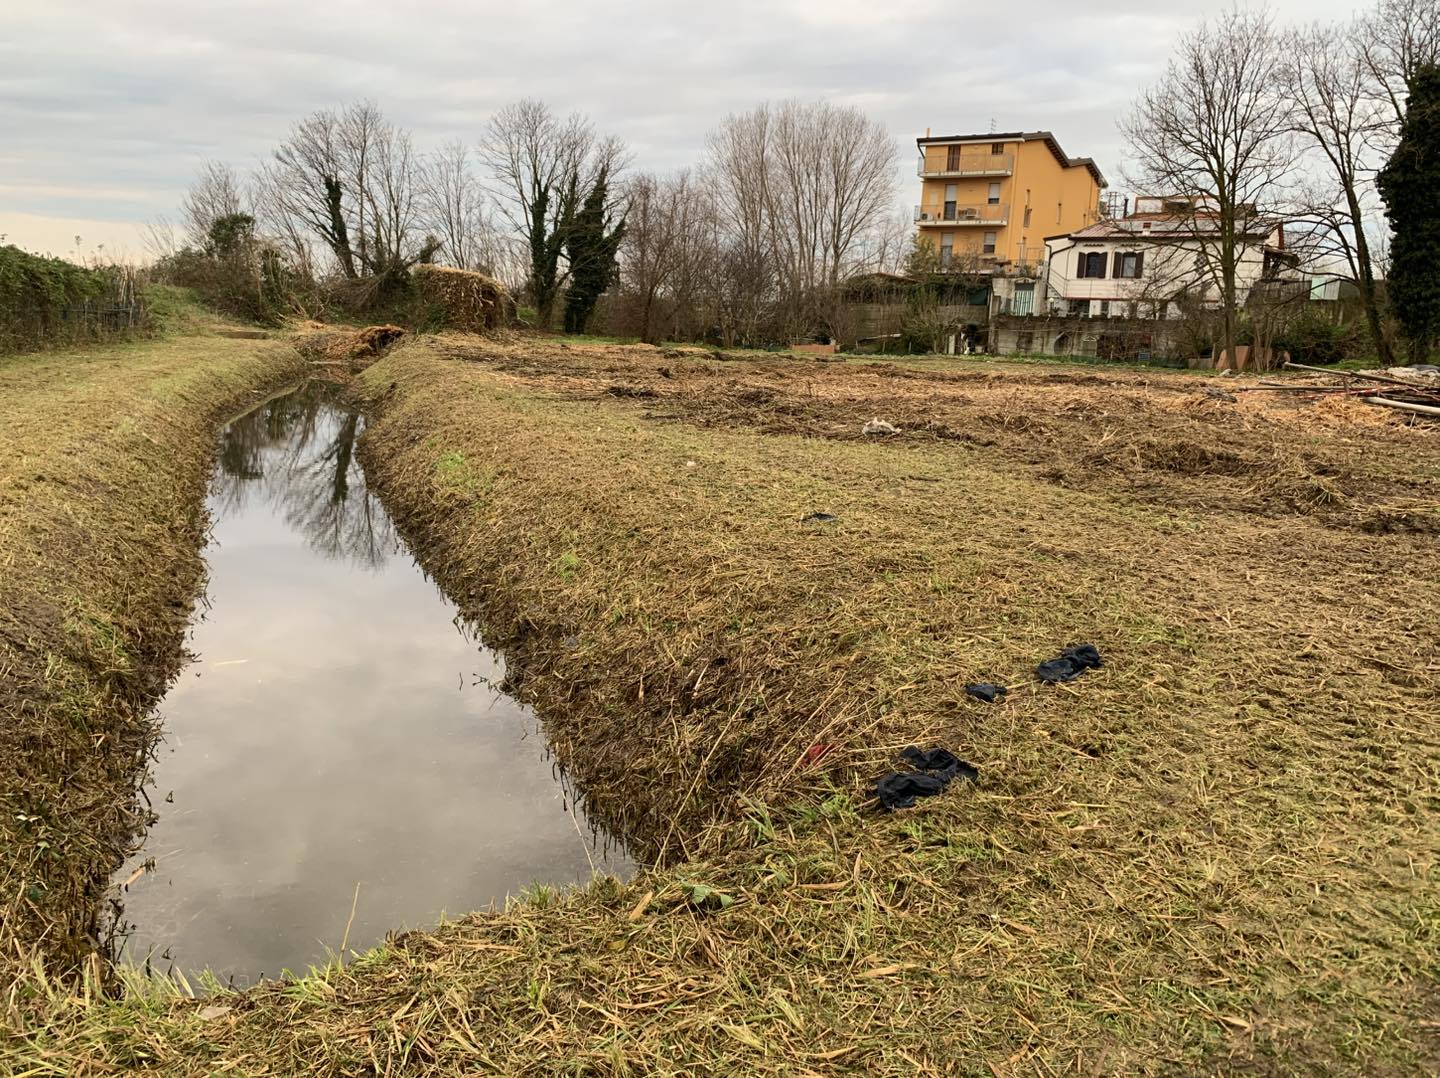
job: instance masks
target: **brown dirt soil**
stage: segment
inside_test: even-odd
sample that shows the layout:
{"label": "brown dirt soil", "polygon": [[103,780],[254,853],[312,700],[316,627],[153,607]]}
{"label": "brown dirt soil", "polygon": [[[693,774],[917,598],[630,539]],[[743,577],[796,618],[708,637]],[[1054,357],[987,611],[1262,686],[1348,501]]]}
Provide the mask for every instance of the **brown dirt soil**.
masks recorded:
{"label": "brown dirt soil", "polygon": [[296,377],[303,364],[288,344],[214,337],[174,339],[0,361],[0,980],[7,984],[38,960],[56,975],[93,962],[98,950],[97,917],[109,877],[148,816],[137,800],[137,786],[155,730],[146,713],[178,667],[186,622],[202,576],[203,504],[216,421],[249,399],[252,391]]}
{"label": "brown dirt soil", "polygon": [[1411,468],[1412,457],[1440,452],[1440,424],[1406,418],[1353,400],[1245,392],[1232,401],[1214,394],[1256,385],[1255,381],[1166,372],[1051,370],[991,363],[966,369],[915,369],[888,363],[843,364],[796,360],[719,364],[702,351],[623,345],[549,349],[521,341],[472,343],[450,338],[441,348],[453,358],[478,362],[533,388],[578,400],[608,396],[637,401],[645,422],[689,422],[706,426],[859,441],[865,419],[878,416],[901,428],[900,441],[956,441],[987,457],[1034,464],[1043,478],[1072,489],[1116,492],[1167,505],[1236,510],[1271,516],[1297,513],[1321,517],[1331,525],[1371,530],[1389,506],[1429,505],[1434,512],[1413,512],[1396,526],[1440,534],[1440,476]]}

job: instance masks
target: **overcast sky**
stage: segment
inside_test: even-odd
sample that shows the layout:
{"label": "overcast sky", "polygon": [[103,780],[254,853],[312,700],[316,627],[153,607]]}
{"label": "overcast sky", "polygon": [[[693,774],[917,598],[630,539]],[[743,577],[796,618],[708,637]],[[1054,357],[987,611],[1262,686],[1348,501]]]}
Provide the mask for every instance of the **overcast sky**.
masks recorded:
{"label": "overcast sky", "polygon": [[[1050,128],[1071,156],[1093,156],[1117,186],[1125,149],[1115,127],[1140,86],[1158,74],[1177,35],[1218,4],[1185,0],[1036,0],[965,3],[924,0],[734,0],[692,5],[673,2],[498,4],[482,0],[252,0],[246,4],[160,0],[95,3],[70,0],[0,0],[0,233],[21,246],[63,255],[104,245],[143,257],[143,223],[174,212],[198,163],[211,156],[244,167],[264,156],[293,121],[316,109],[370,96],[424,148],[457,136],[472,141],[494,108],[522,96],[540,97],[562,112],[578,108],[631,144],[639,168],[666,170],[695,162],[708,129],[729,112],[789,96],[857,104],[890,127],[900,148],[898,205],[916,202],[912,140],[921,134]],[[1357,0],[1271,0],[1270,9],[1282,20],[1340,18],[1356,10]]]}

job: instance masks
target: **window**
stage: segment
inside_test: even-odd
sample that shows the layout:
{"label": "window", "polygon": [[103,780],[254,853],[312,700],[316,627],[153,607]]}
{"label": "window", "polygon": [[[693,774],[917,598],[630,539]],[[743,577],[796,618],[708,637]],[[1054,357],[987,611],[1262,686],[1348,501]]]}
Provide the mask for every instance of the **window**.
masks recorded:
{"label": "window", "polygon": [[953,184],[948,184],[945,189],[944,219],[949,220],[954,220],[956,216],[957,185]]}
{"label": "window", "polygon": [[997,182],[993,182],[988,185],[988,203],[991,205],[997,205],[1000,200],[1000,193],[1001,185]]}
{"label": "window", "polygon": [[982,251],[986,254],[994,254],[996,250],[997,237],[997,233],[993,231],[984,232]]}
{"label": "window", "polygon": [[952,172],[959,171],[961,164],[961,146],[953,145],[947,148],[946,170]]}
{"label": "window", "polygon": [[1004,143],[997,143],[992,143],[991,150],[992,155],[1002,155],[1004,152]]}
{"label": "window", "polygon": [[1114,278],[1138,279],[1142,276],[1143,266],[1143,253],[1133,252],[1117,252],[1114,258]]}
{"label": "window", "polygon": [[1098,307],[1098,316],[1101,318],[1108,318],[1110,313],[1110,300],[1100,300]]}
{"label": "window", "polygon": [[1103,252],[1080,252],[1078,256],[1076,278],[1104,278],[1106,274],[1107,255]]}
{"label": "window", "polygon": [[954,233],[946,233],[942,235],[942,241],[940,251],[942,267],[948,268],[951,264],[953,255]]}
{"label": "window", "polygon": [[1028,228],[1031,224],[1031,215],[1032,211],[1030,206],[1024,207],[1023,220],[1023,226]]}

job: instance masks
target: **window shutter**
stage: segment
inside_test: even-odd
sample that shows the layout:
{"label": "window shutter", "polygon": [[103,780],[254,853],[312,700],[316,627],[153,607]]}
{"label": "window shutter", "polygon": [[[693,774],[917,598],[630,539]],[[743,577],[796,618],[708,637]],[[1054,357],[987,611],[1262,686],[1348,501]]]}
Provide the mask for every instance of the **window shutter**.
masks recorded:
{"label": "window shutter", "polygon": [[1076,278],[1084,278],[1086,275],[1086,255],[1083,251],[1078,253],[1077,269]]}
{"label": "window shutter", "polygon": [[1111,276],[1115,278],[1121,278],[1123,271],[1123,253],[1117,250],[1113,254],[1113,260],[1111,270]]}
{"label": "window shutter", "polygon": [[1142,252],[1137,254],[1136,258],[1135,275],[1137,279],[1143,276],[1144,253]]}

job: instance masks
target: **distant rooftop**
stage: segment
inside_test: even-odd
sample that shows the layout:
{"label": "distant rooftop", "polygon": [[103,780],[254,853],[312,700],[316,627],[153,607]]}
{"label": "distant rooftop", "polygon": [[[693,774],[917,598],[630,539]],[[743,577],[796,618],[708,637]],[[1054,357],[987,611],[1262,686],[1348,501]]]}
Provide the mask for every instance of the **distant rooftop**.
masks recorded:
{"label": "distant rooftop", "polygon": [[[1074,240],[1089,240],[1126,238],[1171,239],[1184,240],[1200,234],[1215,234],[1219,232],[1219,221],[1215,214],[1203,211],[1192,214],[1147,212],[1129,215],[1123,218],[1102,220],[1070,233],[1046,237],[1050,239],[1068,238]],[[1242,231],[1243,238],[1264,239],[1282,225],[1282,221],[1274,216],[1255,215],[1247,218]]]}
{"label": "distant rooftop", "polygon": [[959,143],[987,143],[1021,141],[1044,141],[1061,164],[1067,167],[1085,167],[1095,179],[1099,187],[1104,188],[1109,185],[1091,157],[1070,158],[1066,155],[1051,131],[1034,131],[1029,132],[994,132],[940,136],[926,136],[917,138],[917,146],[922,148],[927,145]]}

